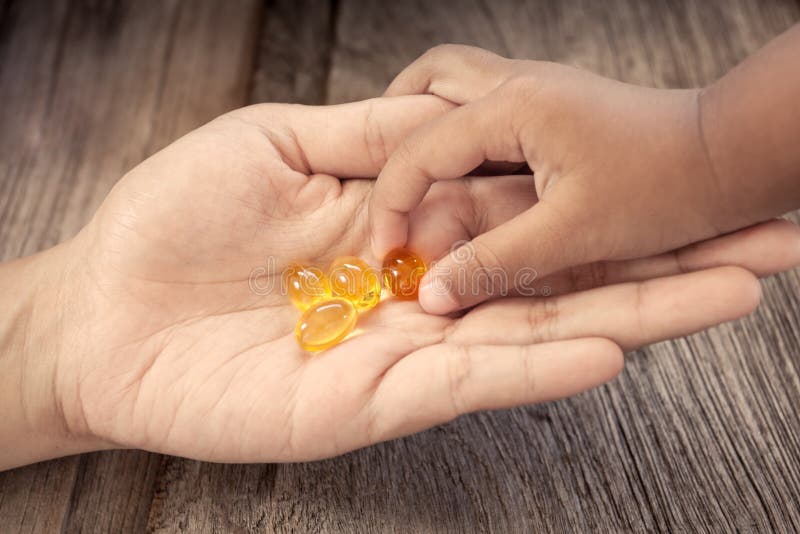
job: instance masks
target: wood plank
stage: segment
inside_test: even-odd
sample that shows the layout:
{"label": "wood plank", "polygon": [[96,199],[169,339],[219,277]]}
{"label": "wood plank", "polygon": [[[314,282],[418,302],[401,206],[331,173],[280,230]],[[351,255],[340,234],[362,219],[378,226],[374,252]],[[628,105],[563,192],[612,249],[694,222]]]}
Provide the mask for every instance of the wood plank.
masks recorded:
{"label": "wood plank", "polygon": [[159,455],[145,452],[120,450],[101,453],[86,454],[81,456],[67,513],[61,528],[66,532],[142,532],[146,526],[156,488],[156,479],[163,457]]}
{"label": "wood plank", "polygon": [[[0,257],[9,258],[31,253],[74,235],[89,218],[114,183],[128,169],[175,138],[226,111],[246,103],[261,6],[257,0],[238,0],[235,10],[216,0],[152,0],[132,2],[61,2],[12,0],[3,4],[0,27],[0,125]],[[142,452],[114,451],[44,463],[0,474],[0,524],[21,532],[103,532],[142,531],[146,523],[162,457]]]}
{"label": "wood plank", "polygon": [[272,523],[268,519],[269,503],[272,498],[271,490],[277,467],[273,464],[249,465],[227,465],[193,461],[172,457],[165,457],[159,476],[158,485],[147,529],[148,532],[262,532]]}
{"label": "wood plank", "polygon": [[5,532],[24,533],[58,532],[68,511],[79,462],[77,457],[71,457],[54,461],[36,464],[0,473],[0,524]]}
{"label": "wood plank", "polygon": [[[69,7],[67,1],[52,2],[43,14],[39,4],[9,1],[3,3],[0,17],[0,99],[6,104],[0,107],[0,184],[0,259],[13,258],[30,249],[25,245],[29,240],[45,241],[45,233],[37,223],[36,207],[29,199],[42,194],[46,186],[40,182],[32,186],[23,178],[32,164],[43,129],[43,120],[54,92],[54,71],[61,60],[61,38],[68,24]],[[67,513],[79,461],[76,456],[0,473],[0,523],[11,532],[50,532],[59,530]],[[57,185],[55,180],[46,185]]]}
{"label": "wood plank", "polygon": [[316,0],[275,0],[266,6],[250,98],[251,103],[264,102],[282,102],[312,105],[325,103],[332,47],[334,39],[336,9],[333,2]]}
{"label": "wood plank", "polygon": [[469,44],[506,54],[505,37],[494,28],[494,20],[487,16],[487,3],[477,0],[460,0],[453,2],[426,2],[422,0],[386,3],[375,1],[346,0],[341,2],[336,35],[336,46],[332,60],[328,91],[328,103],[338,103],[365,99],[380,95],[396,74],[430,47],[444,42]]}

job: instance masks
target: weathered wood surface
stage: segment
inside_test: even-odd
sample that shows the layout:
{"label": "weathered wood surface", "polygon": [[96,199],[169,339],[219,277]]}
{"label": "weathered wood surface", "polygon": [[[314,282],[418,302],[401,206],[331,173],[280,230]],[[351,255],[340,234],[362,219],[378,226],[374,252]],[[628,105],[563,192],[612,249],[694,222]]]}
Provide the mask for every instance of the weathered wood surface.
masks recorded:
{"label": "weathered wood surface", "polygon": [[[34,252],[75,234],[84,225],[117,179],[138,162],[177,137],[228,110],[241,106],[246,101],[253,67],[261,4],[251,0],[236,0],[236,8],[215,0],[82,1],[12,0],[0,4],[0,190],[0,258],[5,259]],[[142,531],[146,526],[161,459],[158,455],[128,451],[87,455],[35,465],[0,475],[0,532],[107,532]]]}
{"label": "weathered wood surface", "polygon": [[[796,271],[765,281],[763,306],[752,317],[695,336],[653,346],[630,356],[624,374],[611,384],[564,402],[470,416],[421,434],[319,463],[288,465],[217,465],[130,451],[105,452],[47,462],[0,474],[0,532],[95,532],[380,531],[523,532],[650,531],[759,532],[800,530],[800,418],[796,412],[800,401],[800,277]],[[375,96],[406,63],[439,42],[472,43],[509,56],[559,60],[627,81],[663,87],[681,87],[707,83],[800,18],[800,4],[792,0],[644,1],[502,1],[414,2],[209,0],[87,1],[4,0],[0,10],[0,259],[31,253],[76,233],[117,178],[127,169],[180,134],[227,110],[253,101],[340,102]]]}

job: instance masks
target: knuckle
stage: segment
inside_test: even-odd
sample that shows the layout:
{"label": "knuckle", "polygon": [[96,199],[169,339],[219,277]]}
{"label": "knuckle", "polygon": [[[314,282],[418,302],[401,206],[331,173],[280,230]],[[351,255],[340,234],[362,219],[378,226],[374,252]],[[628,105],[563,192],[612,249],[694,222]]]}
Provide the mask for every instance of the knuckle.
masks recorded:
{"label": "knuckle", "polygon": [[609,270],[608,262],[600,261],[589,264],[588,273],[589,271],[588,280],[589,288],[602,287],[608,284]]}
{"label": "knuckle", "polygon": [[535,301],[533,305],[529,306],[526,319],[528,329],[534,336],[537,342],[541,342],[555,340],[559,339],[558,334],[558,327],[561,315],[559,301],[557,298],[543,298]]}
{"label": "knuckle", "polygon": [[530,353],[531,351],[530,346],[524,346],[520,348],[518,357],[521,359],[521,366],[522,372],[520,376],[521,383],[520,384],[521,389],[520,398],[525,399],[527,403],[532,401],[536,398],[538,387],[536,370]]}
{"label": "knuckle", "polygon": [[457,250],[454,254],[466,259],[466,273],[469,277],[469,288],[474,296],[484,296],[507,295],[509,290],[508,274],[500,257],[487,245],[478,239],[464,245],[466,251],[461,252]]}
{"label": "knuckle", "polygon": [[443,58],[451,58],[454,56],[458,56],[466,53],[475,48],[470,46],[450,43],[442,43],[427,50],[423,56],[427,59],[432,59],[439,60]]}
{"label": "knuckle", "polygon": [[503,103],[500,113],[505,116],[515,138],[519,140],[527,130],[532,120],[539,116],[542,111],[537,104],[537,99],[542,86],[535,77],[528,74],[515,74],[499,85],[496,91],[499,101]]}
{"label": "knuckle", "polygon": [[474,249],[473,260],[475,269],[504,269],[504,265],[500,257],[495,253],[491,247],[479,239],[476,239],[471,242],[471,245]]}
{"label": "knuckle", "polygon": [[390,90],[397,90],[403,93],[410,91],[416,93],[427,93],[434,78],[436,78],[441,69],[442,65],[461,61],[467,50],[474,47],[446,43],[437,45],[428,49],[398,75],[390,86]]}
{"label": "knuckle", "polygon": [[375,101],[370,101],[367,107],[364,117],[364,125],[363,129],[364,135],[364,144],[374,168],[378,170],[384,167],[388,159],[388,151],[385,138],[380,124],[375,115]]}
{"label": "knuckle", "polygon": [[568,286],[571,292],[575,292],[604,286],[608,283],[609,269],[607,262],[600,261],[569,268],[567,272]]}
{"label": "knuckle", "polygon": [[533,96],[538,92],[539,87],[534,77],[528,74],[523,73],[512,76],[502,84],[499,89],[503,94],[503,96],[517,102],[525,102],[530,101]]}
{"label": "knuckle", "polygon": [[633,311],[636,321],[637,327],[639,332],[649,332],[646,314],[646,304],[649,297],[648,295],[650,288],[649,284],[646,280],[645,282],[639,282],[634,284],[633,307]]}
{"label": "knuckle", "polygon": [[424,163],[425,156],[422,152],[421,145],[413,135],[404,139],[392,154],[391,159],[402,169],[404,173],[413,173],[429,184],[433,184],[436,180]]}
{"label": "knuckle", "polygon": [[460,67],[478,68],[492,65],[503,58],[493,53],[480,48],[466,45],[446,43],[438,45],[428,50],[421,58],[423,64],[427,65],[431,68],[438,67],[442,65],[456,65]]}
{"label": "knuckle", "polygon": [[453,357],[449,358],[446,371],[451,405],[454,415],[465,414],[468,410],[466,395],[467,385],[472,374],[473,358],[473,353],[469,346],[460,346],[455,349]]}
{"label": "knuckle", "polygon": [[551,104],[559,100],[558,83],[554,82],[559,77],[554,69],[553,64],[547,62],[529,61],[520,61],[514,63],[511,69],[511,76],[497,89],[503,93],[504,98],[514,103],[517,111],[521,105],[522,109],[531,110],[534,105],[538,116],[550,109],[546,104]]}
{"label": "knuckle", "polygon": [[415,158],[416,152],[415,143],[411,137],[406,137],[397,146],[392,154],[391,158],[396,161],[404,165],[411,165]]}

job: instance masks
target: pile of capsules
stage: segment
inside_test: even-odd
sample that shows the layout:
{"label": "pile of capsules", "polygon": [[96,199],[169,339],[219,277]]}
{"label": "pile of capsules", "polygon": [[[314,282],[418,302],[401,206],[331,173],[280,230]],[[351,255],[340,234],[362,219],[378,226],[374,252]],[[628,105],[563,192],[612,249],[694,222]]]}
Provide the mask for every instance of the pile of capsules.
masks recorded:
{"label": "pile of capsules", "polygon": [[283,282],[292,304],[303,312],[295,328],[295,334],[301,349],[312,352],[321,351],[334,346],[347,337],[355,328],[358,313],[378,306],[384,285],[394,297],[407,300],[416,298],[419,283],[427,268],[423,260],[416,254],[406,249],[396,249],[387,254],[383,262],[381,273],[377,272],[364,261],[356,257],[343,257],[336,260],[330,265],[327,273],[316,267],[299,263],[292,264],[284,271]]}

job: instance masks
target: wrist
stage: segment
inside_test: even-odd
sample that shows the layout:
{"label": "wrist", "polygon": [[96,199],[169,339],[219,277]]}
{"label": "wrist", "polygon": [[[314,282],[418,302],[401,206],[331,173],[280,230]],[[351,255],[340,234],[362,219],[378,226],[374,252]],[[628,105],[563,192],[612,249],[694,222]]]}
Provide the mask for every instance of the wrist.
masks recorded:
{"label": "wrist", "polygon": [[74,411],[75,402],[69,401],[63,377],[70,375],[64,368],[65,362],[77,360],[68,356],[80,351],[78,337],[72,326],[80,321],[79,301],[80,285],[76,278],[77,268],[76,241],[74,240],[32,256],[0,264],[0,381],[0,470],[51,458],[102,448],[103,444],[83,431]]}
{"label": "wrist", "polygon": [[707,153],[720,183],[724,185],[725,195],[720,201],[728,206],[730,222],[727,230],[736,229],[782,215],[800,206],[800,153],[795,147],[800,130],[800,107],[795,105],[800,84],[800,73],[788,67],[796,63],[797,48],[800,44],[800,25],[776,39],[703,91],[698,101],[700,124]]}

